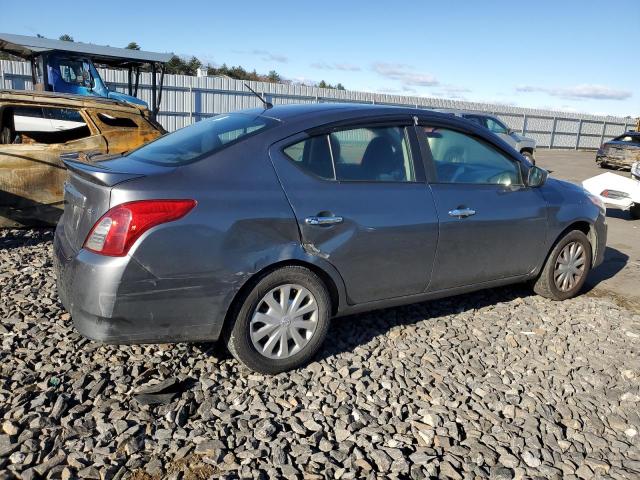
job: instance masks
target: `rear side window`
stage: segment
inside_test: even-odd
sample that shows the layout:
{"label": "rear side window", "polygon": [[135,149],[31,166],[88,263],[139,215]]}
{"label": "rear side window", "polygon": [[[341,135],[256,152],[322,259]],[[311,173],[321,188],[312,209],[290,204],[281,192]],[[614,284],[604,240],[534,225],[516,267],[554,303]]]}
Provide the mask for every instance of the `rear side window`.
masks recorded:
{"label": "rear side window", "polygon": [[244,114],[224,114],[197,123],[164,136],[131,152],[127,156],[135,160],[159,165],[172,166],[183,165],[200,159],[233,144],[237,143],[276,124],[276,120],[263,117]]}
{"label": "rear side window", "polygon": [[415,181],[415,174],[406,132],[404,127],[372,127],[343,130],[327,135],[315,136],[285,148],[284,153],[302,169],[309,173],[324,179],[343,181],[357,181],[382,182],[386,181],[405,182]]}

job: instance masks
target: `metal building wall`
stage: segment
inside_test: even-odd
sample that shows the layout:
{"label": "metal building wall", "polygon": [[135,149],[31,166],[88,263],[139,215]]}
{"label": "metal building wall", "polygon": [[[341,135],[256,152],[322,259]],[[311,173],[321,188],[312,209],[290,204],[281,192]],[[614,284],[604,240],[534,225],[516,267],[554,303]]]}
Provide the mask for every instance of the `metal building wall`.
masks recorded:
{"label": "metal building wall", "polygon": [[[419,108],[450,108],[481,111],[494,113],[511,128],[537,140],[539,147],[560,148],[596,148],[604,141],[635,127],[634,119],[627,118],[558,112],[501,105],[478,103],[435,98],[403,96],[353,91],[344,91],[296,85],[277,84],[262,82],[247,82],[251,87],[264,95],[275,104],[331,102],[346,102],[412,106]],[[169,132],[216,114],[261,106],[259,100],[244,88],[244,82],[224,77],[195,77],[179,75],[166,75],[158,120]],[[1,60],[0,65],[0,88],[32,89],[29,63]],[[127,75],[125,71],[100,69],[100,74],[111,89],[127,93]],[[151,73],[141,73],[138,96],[151,105]]]}

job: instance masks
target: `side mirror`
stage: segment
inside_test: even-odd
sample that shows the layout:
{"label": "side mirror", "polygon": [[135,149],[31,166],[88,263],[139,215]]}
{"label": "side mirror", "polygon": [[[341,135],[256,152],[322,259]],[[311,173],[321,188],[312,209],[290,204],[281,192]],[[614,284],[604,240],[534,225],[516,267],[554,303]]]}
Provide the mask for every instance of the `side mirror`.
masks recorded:
{"label": "side mirror", "polygon": [[546,182],[548,175],[547,171],[541,168],[536,166],[532,166],[528,171],[527,184],[529,187],[536,188],[542,186]]}

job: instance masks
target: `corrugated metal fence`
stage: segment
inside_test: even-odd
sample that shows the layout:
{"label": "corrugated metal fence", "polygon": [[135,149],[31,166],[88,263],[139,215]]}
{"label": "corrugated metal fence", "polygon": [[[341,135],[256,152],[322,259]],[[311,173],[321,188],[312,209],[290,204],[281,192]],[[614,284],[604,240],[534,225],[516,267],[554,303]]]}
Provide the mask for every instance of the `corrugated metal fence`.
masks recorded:
{"label": "corrugated metal fence", "polygon": [[[489,112],[498,116],[511,128],[537,140],[539,147],[587,149],[597,148],[601,143],[634,127],[635,121],[630,118],[581,114],[532,109],[503,105],[477,103],[436,98],[401,96],[353,91],[343,91],[296,85],[276,84],[260,82],[248,82],[251,87],[264,95],[274,104],[334,102],[344,102],[410,106],[418,108],[451,108]],[[167,130],[172,131],[204,118],[221,113],[260,106],[259,100],[244,88],[243,82],[225,77],[195,77],[179,75],[166,75],[158,120]],[[0,88],[32,89],[30,65],[24,62],[4,61],[0,62]],[[100,69],[100,74],[111,89],[127,93],[127,76],[125,71]],[[151,104],[151,73],[141,73],[138,97]]]}

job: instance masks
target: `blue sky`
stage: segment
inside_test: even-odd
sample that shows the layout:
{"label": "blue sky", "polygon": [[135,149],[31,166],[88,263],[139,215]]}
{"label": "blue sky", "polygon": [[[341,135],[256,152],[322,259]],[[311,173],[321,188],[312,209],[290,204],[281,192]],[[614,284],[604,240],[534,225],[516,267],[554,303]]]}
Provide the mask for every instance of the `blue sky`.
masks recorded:
{"label": "blue sky", "polygon": [[613,2],[545,0],[532,2],[498,1],[414,1],[392,2],[328,0],[322,2],[286,1],[258,2],[250,0],[231,2],[204,1],[178,2],[147,1],[94,3],[30,1],[28,11],[18,2],[5,2],[0,19],[0,32],[56,37],[66,32],[79,41],[123,47],[131,40],[152,51],[169,51],[182,55],[193,55],[213,64],[239,65],[263,73],[275,70],[287,79],[310,82],[322,80],[343,83],[348,89],[493,102],[537,108],[617,115],[640,116],[640,62],[637,55],[640,42],[640,3],[636,0],[618,0]]}

